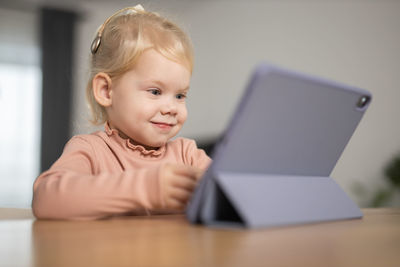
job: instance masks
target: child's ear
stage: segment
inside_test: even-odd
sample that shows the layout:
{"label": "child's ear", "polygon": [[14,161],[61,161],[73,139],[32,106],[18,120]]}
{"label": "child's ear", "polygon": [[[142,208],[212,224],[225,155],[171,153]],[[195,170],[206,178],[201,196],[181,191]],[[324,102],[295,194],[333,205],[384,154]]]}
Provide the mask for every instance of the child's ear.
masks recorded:
{"label": "child's ear", "polygon": [[111,79],[108,74],[101,72],[102,73],[97,73],[93,79],[92,84],[94,97],[99,104],[104,107],[109,107],[112,103],[112,92],[111,87],[112,83]]}

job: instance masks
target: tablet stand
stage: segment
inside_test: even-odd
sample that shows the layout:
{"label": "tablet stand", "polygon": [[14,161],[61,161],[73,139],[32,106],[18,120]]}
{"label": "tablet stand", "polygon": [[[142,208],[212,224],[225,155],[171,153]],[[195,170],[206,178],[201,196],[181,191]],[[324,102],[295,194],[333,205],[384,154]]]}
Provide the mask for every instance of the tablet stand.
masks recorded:
{"label": "tablet stand", "polygon": [[207,179],[204,189],[203,201],[199,213],[201,222],[207,225],[220,226],[234,226],[251,228],[297,224],[356,218],[362,217],[362,213],[356,205],[335,182],[331,177],[302,176],[292,176],[259,174],[216,172],[212,178]]}

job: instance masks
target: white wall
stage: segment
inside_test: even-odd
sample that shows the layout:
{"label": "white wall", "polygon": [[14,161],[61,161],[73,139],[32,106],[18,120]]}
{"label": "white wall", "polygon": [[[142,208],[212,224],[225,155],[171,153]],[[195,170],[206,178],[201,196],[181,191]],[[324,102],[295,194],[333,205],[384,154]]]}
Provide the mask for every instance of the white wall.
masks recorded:
{"label": "white wall", "polygon": [[[398,120],[400,113],[400,52],[400,1],[372,1],[364,0],[342,1],[206,1],[142,1],[145,8],[165,14],[184,27],[192,38],[195,47],[196,61],[188,103],[189,109],[189,119],[181,135],[201,140],[217,136],[225,127],[247,81],[249,74],[256,63],[266,60],[279,65],[367,89],[373,94],[373,102],[337,165],[332,175],[353,198],[361,205],[365,205],[365,199],[353,192],[354,185],[359,182],[372,191],[383,185],[383,167],[394,154],[400,152],[400,124]],[[119,8],[137,4],[131,1],[118,4],[83,2],[80,10],[86,14],[79,24],[77,41],[74,122],[74,134],[93,131],[86,122],[87,114],[84,96],[89,49],[95,29],[111,14]]]}

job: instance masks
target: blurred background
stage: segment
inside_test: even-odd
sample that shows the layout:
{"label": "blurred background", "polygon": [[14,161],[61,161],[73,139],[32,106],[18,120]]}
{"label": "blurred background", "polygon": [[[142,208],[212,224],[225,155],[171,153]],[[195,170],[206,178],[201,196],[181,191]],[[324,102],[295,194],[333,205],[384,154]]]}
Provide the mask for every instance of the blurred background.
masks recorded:
{"label": "blurred background", "polygon": [[195,50],[195,65],[188,102],[189,118],[180,135],[195,139],[201,147],[209,149],[227,124],[255,65],[263,60],[288,68],[369,90],[373,95],[373,101],[331,175],[360,207],[386,206],[400,206],[400,103],[400,0],[349,0],[345,1],[311,0],[245,0],[161,0],[157,1],[55,0],[0,0],[0,110],[2,126],[0,133],[0,207],[29,207],[32,196],[32,183],[41,171],[47,169],[60,155],[65,142],[73,135],[92,132],[99,129],[90,125],[85,100],[85,89],[88,73],[89,48],[97,28],[109,16],[120,8],[142,4],[145,9],[158,12],[174,21],[184,29],[192,39]]}

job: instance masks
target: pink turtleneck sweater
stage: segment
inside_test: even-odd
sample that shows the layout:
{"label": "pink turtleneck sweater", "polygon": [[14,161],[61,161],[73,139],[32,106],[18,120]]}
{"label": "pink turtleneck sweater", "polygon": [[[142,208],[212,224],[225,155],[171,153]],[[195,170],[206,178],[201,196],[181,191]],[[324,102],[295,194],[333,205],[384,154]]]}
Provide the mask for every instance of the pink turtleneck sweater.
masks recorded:
{"label": "pink turtleneck sweater", "polygon": [[181,138],[171,141],[157,150],[147,150],[143,147],[134,145],[127,139],[121,138],[116,130],[111,130],[106,123],[105,131],[96,132],[89,135],[79,135],[74,137],[67,143],[61,156],[51,167],[37,178],[33,186],[33,196],[32,207],[34,215],[41,219],[98,219],[116,215],[133,214],[141,215],[146,214],[159,213],[153,208],[163,206],[161,202],[163,192],[160,189],[160,166],[165,163],[179,163],[194,166],[205,170],[211,161],[204,151],[198,148],[193,140]]}

